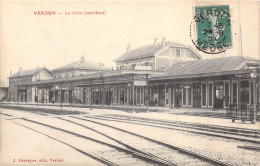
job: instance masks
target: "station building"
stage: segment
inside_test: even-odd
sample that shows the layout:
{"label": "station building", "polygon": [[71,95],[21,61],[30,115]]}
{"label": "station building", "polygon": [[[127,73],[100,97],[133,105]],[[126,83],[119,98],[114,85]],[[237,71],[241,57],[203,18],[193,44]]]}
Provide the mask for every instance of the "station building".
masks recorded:
{"label": "station building", "polygon": [[[191,47],[163,39],[159,44],[155,39],[153,44],[145,46],[132,50],[130,46],[127,47],[127,51],[122,56],[115,60],[117,66],[117,70],[110,70],[106,69],[102,70],[89,70],[88,73],[82,73],[78,75],[62,74],[64,67],[53,71],[54,75],[53,79],[25,83],[19,84],[25,88],[32,87],[37,89],[38,95],[41,94],[40,98],[45,99],[43,103],[47,104],[51,102],[63,104],[65,103],[73,105],[74,104],[91,105],[95,104],[100,105],[124,105],[139,106],[143,105],[152,106],[209,108],[226,108],[228,103],[239,104],[255,104],[259,103],[259,69],[260,61],[253,58],[241,56],[234,56],[211,59],[204,59],[195,51]],[[81,59],[81,63],[84,63],[84,59]],[[63,71],[70,71],[66,69]],[[79,63],[73,63],[74,65]]]}
{"label": "station building", "polygon": [[43,68],[36,67],[35,69],[25,70],[24,70],[21,68],[20,67],[18,72],[13,74],[12,71],[10,72],[9,83],[9,95],[8,100],[12,102],[18,102],[16,101],[27,102],[36,102],[36,98],[34,97],[36,93],[36,89],[35,86],[27,86],[25,87],[20,85],[27,83],[31,83],[43,80],[53,79],[53,73],[46,68],[45,67]]}

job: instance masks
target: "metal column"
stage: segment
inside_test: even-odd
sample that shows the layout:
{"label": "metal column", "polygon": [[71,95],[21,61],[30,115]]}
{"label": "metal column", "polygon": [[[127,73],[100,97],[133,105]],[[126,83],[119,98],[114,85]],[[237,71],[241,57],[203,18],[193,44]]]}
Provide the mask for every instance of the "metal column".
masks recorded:
{"label": "metal column", "polygon": [[171,93],[171,101],[170,99],[171,104],[170,106],[172,110],[173,108],[173,101],[174,103],[173,96],[173,84],[169,84],[170,89]]}
{"label": "metal column", "polygon": [[104,78],[102,78],[102,109],[104,109],[105,95],[105,91],[104,82]]}
{"label": "metal column", "polygon": [[92,85],[92,78],[91,81],[91,96],[90,94],[91,98],[91,105],[90,110],[92,110],[92,102],[93,94],[92,90],[93,92]]}
{"label": "metal column", "polygon": [[147,111],[149,114],[149,89],[148,80],[149,76],[148,74],[146,78],[147,84],[147,91],[146,95],[147,101]]}
{"label": "metal column", "polygon": [[73,101],[73,97],[72,92],[73,94],[72,89],[72,83],[71,81],[70,92],[71,90],[70,97],[70,102],[72,108]]}
{"label": "metal column", "polygon": [[[36,100],[36,87],[38,86],[35,86],[35,93],[34,100]],[[35,101],[34,102],[35,104]]]}
{"label": "metal column", "polygon": [[159,84],[158,82],[157,91],[157,108],[159,105]]}
{"label": "metal column", "polygon": [[26,88],[26,106],[27,104],[28,98],[27,100],[28,96],[27,91],[27,85]]}
{"label": "metal column", "polygon": [[37,102],[37,107],[38,105],[38,97],[39,99],[38,94],[38,87],[36,85],[36,90],[37,94],[36,98]]}
{"label": "metal column", "polygon": [[241,95],[240,86],[241,86],[240,83],[241,85],[240,78],[241,77],[239,74],[238,81],[238,110],[240,113],[241,105]]}
{"label": "metal column", "polygon": [[19,84],[17,87],[18,91],[17,89],[17,96],[18,106],[19,104]]}
{"label": "metal column", "polygon": [[46,92],[45,98],[46,98],[45,101],[46,99],[46,106],[47,106],[47,87],[45,92]]}
{"label": "metal column", "polygon": [[134,104],[135,99],[134,95],[135,97],[134,92],[134,80],[132,83],[132,99],[133,111],[134,114],[135,110],[135,106],[134,108],[135,102]]}
{"label": "metal column", "polygon": [[62,109],[62,84],[61,82],[61,86],[60,97],[61,102],[60,100],[60,106]]}

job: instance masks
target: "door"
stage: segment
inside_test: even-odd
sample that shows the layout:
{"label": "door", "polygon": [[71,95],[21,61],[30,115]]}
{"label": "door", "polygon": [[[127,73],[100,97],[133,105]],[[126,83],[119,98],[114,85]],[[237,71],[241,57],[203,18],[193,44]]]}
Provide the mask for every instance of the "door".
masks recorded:
{"label": "door", "polygon": [[165,85],[164,84],[160,84],[159,87],[159,101],[158,105],[161,106],[165,106]]}
{"label": "door", "polygon": [[215,101],[214,108],[219,108],[217,109],[223,108],[224,96],[224,87],[223,83],[219,82],[220,83],[216,83],[215,86]]}
{"label": "door", "polygon": [[83,103],[86,104],[86,89],[83,89]]}
{"label": "door", "polygon": [[229,92],[229,83],[224,83],[224,94],[225,92],[224,97],[224,106],[227,107],[230,99],[228,98],[230,98],[229,95],[230,97]]}
{"label": "door", "polygon": [[182,88],[180,84],[177,84],[175,88],[175,95],[174,99],[175,99],[174,103],[175,107],[179,107],[182,106]]}
{"label": "door", "polygon": [[240,88],[241,103],[241,109],[246,110],[246,105],[249,104],[249,81],[241,81],[241,84],[239,90]]}
{"label": "door", "polygon": [[124,95],[125,97],[124,93],[125,94],[123,85],[121,88],[120,86],[120,104],[123,105],[124,103]]}
{"label": "door", "polygon": [[193,107],[198,108],[202,107],[201,106],[201,84],[199,83],[194,83],[193,86]]}

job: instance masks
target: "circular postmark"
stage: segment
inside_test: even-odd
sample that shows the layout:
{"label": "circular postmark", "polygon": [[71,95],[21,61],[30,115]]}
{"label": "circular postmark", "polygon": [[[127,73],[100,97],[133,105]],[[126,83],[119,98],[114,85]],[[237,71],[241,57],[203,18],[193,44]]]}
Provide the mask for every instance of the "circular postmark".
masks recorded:
{"label": "circular postmark", "polygon": [[196,46],[196,48],[205,53],[210,54],[216,54],[221,53],[225,51],[232,46],[231,29],[231,25],[229,7],[228,5],[224,6],[203,6],[195,7],[195,11],[194,15],[193,20],[190,27],[190,36],[194,45]]}

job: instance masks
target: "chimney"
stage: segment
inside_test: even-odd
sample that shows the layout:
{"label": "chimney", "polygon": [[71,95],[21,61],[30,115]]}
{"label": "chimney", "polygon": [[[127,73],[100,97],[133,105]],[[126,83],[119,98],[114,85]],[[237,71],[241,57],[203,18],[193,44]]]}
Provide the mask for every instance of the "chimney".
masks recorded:
{"label": "chimney", "polygon": [[20,67],[19,70],[19,75],[23,74],[22,73],[22,67]]}
{"label": "chimney", "polygon": [[157,44],[157,38],[155,38],[154,41],[154,46],[158,45]]}
{"label": "chimney", "polygon": [[12,75],[12,70],[10,70],[10,78]]}
{"label": "chimney", "polygon": [[131,46],[130,43],[127,47],[127,52],[128,54],[131,50]]}
{"label": "chimney", "polygon": [[83,54],[80,59],[80,62],[85,62],[85,56]]}
{"label": "chimney", "polygon": [[165,37],[163,37],[162,40],[162,47],[166,46],[165,45]]}

